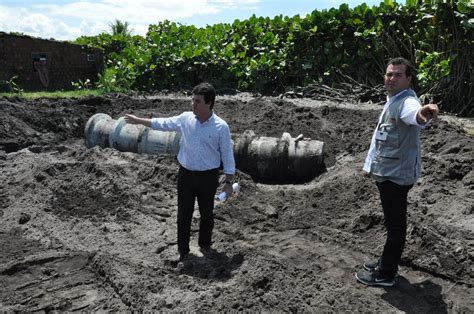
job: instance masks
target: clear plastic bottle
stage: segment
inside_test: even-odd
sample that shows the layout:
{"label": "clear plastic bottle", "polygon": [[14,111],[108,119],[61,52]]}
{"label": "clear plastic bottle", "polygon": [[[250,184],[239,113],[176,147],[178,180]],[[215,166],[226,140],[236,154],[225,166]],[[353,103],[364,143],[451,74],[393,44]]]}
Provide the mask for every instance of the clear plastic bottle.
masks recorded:
{"label": "clear plastic bottle", "polygon": [[[220,194],[216,195],[215,199],[222,202],[223,201],[227,198],[226,192],[221,192]],[[240,184],[236,182],[232,186],[234,192],[236,192],[240,190]]]}

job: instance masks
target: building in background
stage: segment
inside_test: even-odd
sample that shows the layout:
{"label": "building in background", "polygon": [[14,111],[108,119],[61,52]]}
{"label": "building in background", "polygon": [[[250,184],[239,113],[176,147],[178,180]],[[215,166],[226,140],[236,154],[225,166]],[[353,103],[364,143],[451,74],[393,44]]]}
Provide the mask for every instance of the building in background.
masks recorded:
{"label": "building in background", "polygon": [[98,80],[98,75],[103,67],[103,54],[98,50],[85,47],[67,42],[41,39],[23,35],[11,34],[0,32],[0,91],[7,91],[10,85],[6,82],[13,80],[18,87],[26,91],[45,91],[70,90],[74,88],[71,82],[84,82],[88,79],[93,83]]}

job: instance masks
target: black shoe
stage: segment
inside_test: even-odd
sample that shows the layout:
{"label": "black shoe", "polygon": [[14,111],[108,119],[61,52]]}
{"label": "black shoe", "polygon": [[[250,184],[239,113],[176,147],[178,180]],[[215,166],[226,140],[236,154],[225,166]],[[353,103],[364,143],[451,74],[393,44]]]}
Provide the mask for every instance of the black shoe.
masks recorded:
{"label": "black shoe", "polygon": [[377,268],[379,266],[379,262],[377,261],[367,261],[369,262],[364,262],[363,267],[366,270],[370,272],[374,272]]}
{"label": "black shoe", "polygon": [[374,272],[372,272],[360,271],[355,274],[356,279],[360,282],[366,285],[373,286],[381,286],[390,287],[394,285],[394,276],[389,276],[380,272],[377,268]]}
{"label": "black shoe", "polygon": [[211,255],[216,251],[210,247],[200,247],[200,251],[203,255],[207,256]]}
{"label": "black shoe", "polygon": [[179,261],[183,261],[189,254],[189,250],[188,252],[179,252]]}
{"label": "black shoe", "polygon": [[[376,271],[379,267],[379,262],[378,260],[376,261],[372,261],[364,262],[363,267],[365,270],[371,272],[371,273]],[[399,274],[397,270],[397,274],[396,272],[395,277],[399,277]]]}

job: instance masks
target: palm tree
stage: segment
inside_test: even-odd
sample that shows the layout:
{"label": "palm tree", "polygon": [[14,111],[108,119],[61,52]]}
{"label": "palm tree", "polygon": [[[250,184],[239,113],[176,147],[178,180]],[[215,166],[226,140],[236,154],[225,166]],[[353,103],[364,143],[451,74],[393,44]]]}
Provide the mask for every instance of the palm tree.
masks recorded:
{"label": "palm tree", "polygon": [[123,22],[117,19],[116,18],[115,23],[111,24],[109,24],[111,31],[112,35],[122,34],[127,36],[132,34],[133,29],[129,29],[129,23],[127,22]]}

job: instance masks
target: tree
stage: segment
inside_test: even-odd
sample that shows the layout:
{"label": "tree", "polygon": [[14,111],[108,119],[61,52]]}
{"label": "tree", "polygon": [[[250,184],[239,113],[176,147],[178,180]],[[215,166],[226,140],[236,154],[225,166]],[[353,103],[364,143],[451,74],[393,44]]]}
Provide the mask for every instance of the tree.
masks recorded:
{"label": "tree", "polygon": [[121,34],[127,36],[132,34],[133,29],[129,29],[130,24],[127,22],[123,22],[117,19],[116,18],[115,23],[111,24],[109,24],[111,30],[111,34],[114,35]]}

